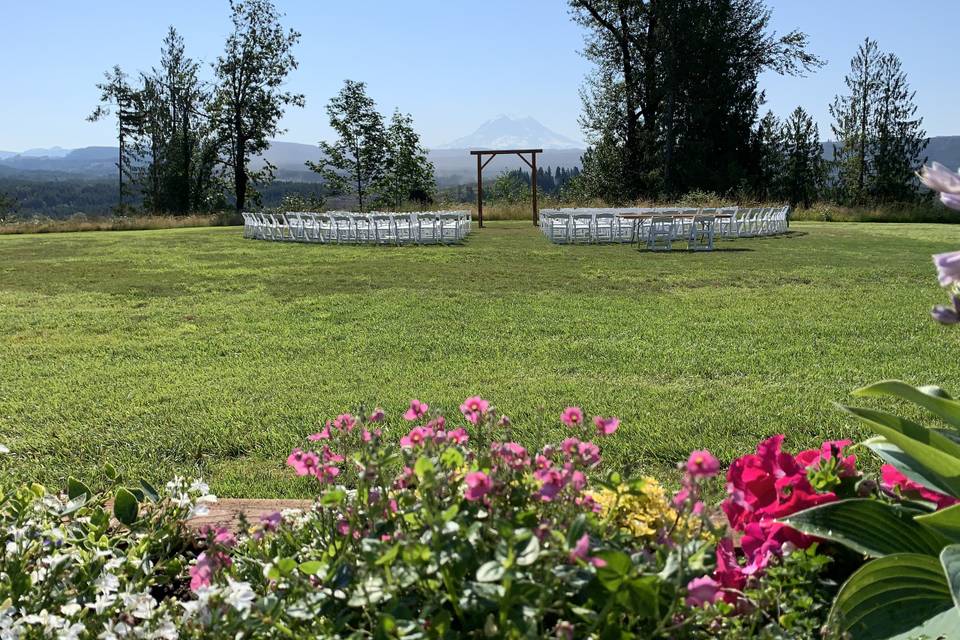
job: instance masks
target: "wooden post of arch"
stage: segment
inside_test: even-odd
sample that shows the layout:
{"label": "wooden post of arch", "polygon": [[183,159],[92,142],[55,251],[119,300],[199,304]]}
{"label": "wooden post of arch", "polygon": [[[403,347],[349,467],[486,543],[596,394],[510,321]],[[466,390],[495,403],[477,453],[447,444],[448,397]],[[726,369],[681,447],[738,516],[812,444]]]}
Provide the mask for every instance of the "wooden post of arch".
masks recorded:
{"label": "wooden post of arch", "polygon": [[[538,205],[537,176],[537,154],[542,153],[542,149],[510,149],[506,150],[474,150],[469,153],[477,157],[477,204],[479,227],[483,228],[483,201],[482,170],[498,155],[505,154],[516,155],[522,159],[531,170],[532,208],[532,221],[534,226],[538,225],[539,218]],[[483,156],[490,156],[484,162]],[[530,154],[529,161],[525,154]]]}

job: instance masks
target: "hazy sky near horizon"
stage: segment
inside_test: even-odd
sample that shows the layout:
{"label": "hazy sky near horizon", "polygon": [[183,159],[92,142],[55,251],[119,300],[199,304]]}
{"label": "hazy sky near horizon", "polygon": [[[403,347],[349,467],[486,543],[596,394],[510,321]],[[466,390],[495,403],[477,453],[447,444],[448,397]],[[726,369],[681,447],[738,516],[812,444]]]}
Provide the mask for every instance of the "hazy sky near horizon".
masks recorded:
{"label": "hazy sky near horizon", "polygon": [[[467,134],[496,115],[531,116],[558,133],[581,140],[577,119],[581,108],[578,90],[590,66],[580,55],[583,31],[570,20],[566,0],[349,0],[275,0],[286,16],[283,23],[303,33],[295,54],[301,67],[289,77],[288,88],[306,94],[306,108],[288,110],[281,139],[312,144],[330,135],[324,106],[346,78],[364,81],[385,115],[397,107],[412,114],[427,146],[442,144]],[[96,105],[102,72],[117,63],[129,72],[147,70],[158,63],[160,45],[169,24],[178,27],[193,57],[210,63],[221,50],[230,25],[227,0],[171,0],[135,3],[110,0],[82,3],[70,0],[1,0],[4,44],[0,67],[4,90],[0,105],[0,150],[21,151],[33,147],[115,145],[113,122],[87,123],[84,118]],[[827,66],[806,79],[765,74],[761,81],[769,107],[782,116],[800,104],[815,116],[824,138],[829,137],[828,103],[843,87],[843,76],[859,43],[868,35],[902,58],[929,135],[959,135],[960,83],[956,82],[956,25],[960,23],[960,1],[928,0],[913,10],[899,0],[769,0],[775,29],[782,34],[796,27],[810,34],[811,50],[827,60]]]}

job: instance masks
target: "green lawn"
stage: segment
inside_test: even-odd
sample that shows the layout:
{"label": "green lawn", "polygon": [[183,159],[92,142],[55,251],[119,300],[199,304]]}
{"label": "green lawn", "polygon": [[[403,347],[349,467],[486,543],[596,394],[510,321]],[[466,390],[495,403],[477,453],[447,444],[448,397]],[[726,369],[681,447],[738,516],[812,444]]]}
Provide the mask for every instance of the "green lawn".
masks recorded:
{"label": "green lawn", "polygon": [[412,396],[454,413],[463,397],[479,392],[514,418],[519,441],[532,447],[563,436],[556,417],[567,403],[623,418],[621,432],[605,444],[608,465],[663,476],[693,448],[709,447],[725,460],[748,451],[764,436],[784,431],[792,448],[815,444],[821,438],[861,435],[831,405],[859,385],[890,376],[958,389],[957,334],[930,321],[927,308],[943,299],[928,255],[960,246],[960,226],[796,223],[789,237],[737,240],[710,254],[647,254],[626,246],[553,246],[526,223],[500,223],[476,232],[460,247],[359,247],[283,244],[243,240],[237,227],[0,237],[0,440],[14,452],[0,459],[5,484],[26,479],[56,484],[70,474],[94,481],[107,461],[130,474],[161,480],[175,473],[207,477],[216,493],[229,496],[296,497],[310,491],[284,468],[285,455],[323,420],[342,410],[382,404],[396,433],[403,428],[397,417]]}

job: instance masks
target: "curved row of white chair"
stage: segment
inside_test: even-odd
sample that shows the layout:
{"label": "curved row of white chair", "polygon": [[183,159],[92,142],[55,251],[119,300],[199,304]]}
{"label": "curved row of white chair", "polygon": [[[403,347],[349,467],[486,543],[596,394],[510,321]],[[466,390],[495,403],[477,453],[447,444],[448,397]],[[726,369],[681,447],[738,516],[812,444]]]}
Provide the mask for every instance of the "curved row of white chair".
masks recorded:
{"label": "curved row of white chair", "polygon": [[728,207],[724,208],[585,208],[545,209],[540,211],[540,230],[554,243],[646,243],[650,249],[671,248],[673,242],[686,241],[689,249],[712,249],[714,240],[777,235],[787,232],[789,207],[773,207],[751,208]]}
{"label": "curved row of white chair", "polygon": [[344,244],[448,244],[461,242],[471,231],[472,217],[469,211],[414,212],[410,213],[380,212],[358,213],[342,211],[319,213],[312,212],[260,213],[243,213],[244,225],[244,237],[263,240]]}

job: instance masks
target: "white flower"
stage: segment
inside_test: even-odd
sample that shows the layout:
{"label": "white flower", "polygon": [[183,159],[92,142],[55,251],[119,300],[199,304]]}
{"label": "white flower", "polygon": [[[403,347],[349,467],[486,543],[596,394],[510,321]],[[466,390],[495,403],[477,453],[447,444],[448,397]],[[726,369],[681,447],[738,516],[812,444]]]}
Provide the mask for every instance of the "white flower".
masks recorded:
{"label": "white flower", "polygon": [[0,455],[4,454],[8,454],[10,453],[10,449],[4,445],[0,445]]}
{"label": "white flower", "polygon": [[101,640],[117,640],[121,638],[125,638],[129,636],[132,628],[123,622],[118,622],[111,627],[108,622],[105,630],[97,637]]}
{"label": "white flower", "polygon": [[209,494],[209,486],[201,479],[197,479],[192,482],[189,488],[189,492],[197,493],[201,495],[205,495]]}
{"label": "white flower", "polygon": [[85,626],[81,623],[75,623],[60,631],[59,635],[57,637],[58,640],[79,640],[82,634],[85,630]]}
{"label": "white flower", "polygon": [[71,617],[79,613],[82,609],[81,605],[74,601],[68,603],[61,606],[61,613],[67,617]]}
{"label": "white flower", "polygon": [[224,593],[224,601],[236,610],[240,612],[248,612],[255,597],[255,595],[248,582],[240,581],[235,581],[227,576],[228,586]]}
{"label": "white flower", "polygon": [[157,640],[178,640],[179,634],[175,625],[169,618],[165,618],[153,631],[150,635],[150,638]]}
{"label": "white flower", "polygon": [[953,194],[960,194],[960,174],[954,172],[938,162],[933,162],[933,166],[924,166],[918,175],[923,183],[929,188],[940,193]]}
{"label": "white flower", "polygon": [[139,593],[135,594],[125,593],[122,596],[124,604],[128,612],[135,618],[143,620],[148,620],[152,618],[156,602],[148,593]]}

